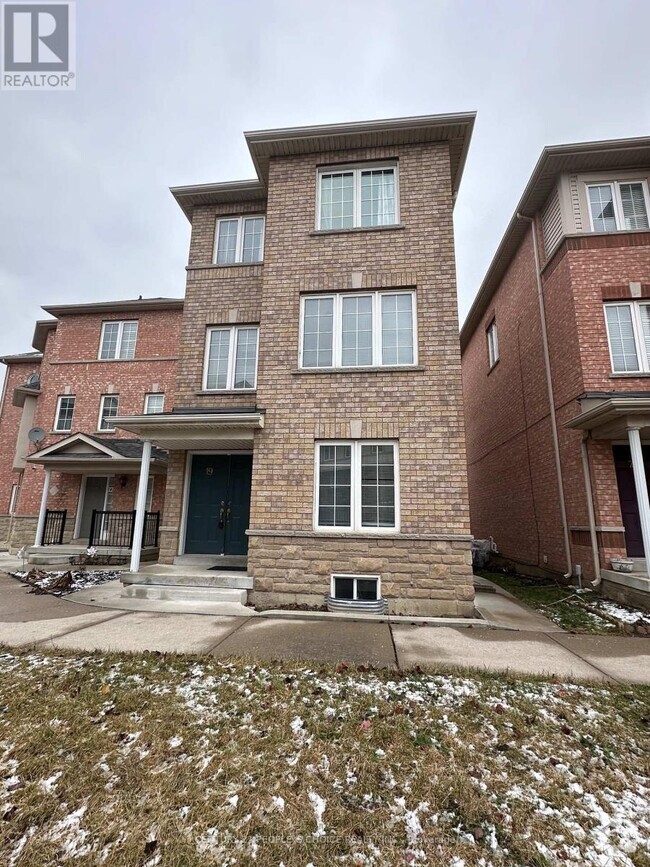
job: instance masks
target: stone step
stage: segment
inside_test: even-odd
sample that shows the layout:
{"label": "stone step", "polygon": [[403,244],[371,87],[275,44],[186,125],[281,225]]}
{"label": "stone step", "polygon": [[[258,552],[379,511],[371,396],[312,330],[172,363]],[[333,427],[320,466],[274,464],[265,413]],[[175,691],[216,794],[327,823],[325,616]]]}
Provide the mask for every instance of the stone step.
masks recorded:
{"label": "stone step", "polygon": [[233,603],[245,605],[247,598],[247,591],[244,589],[175,585],[134,584],[124,584],[121,596],[127,598],[179,602],[224,603]]}
{"label": "stone step", "polygon": [[218,569],[219,571],[230,569],[245,569],[247,565],[247,555],[221,555],[199,554],[184,554],[177,556],[174,560],[174,566],[184,568],[193,567],[188,571],[194,571],[194,567],[198,567],[201,569]]}
{"label": "stone step", "polygon": [[128,572],[122,573],[121,580],[124,585],[138,585],[147,586],[151,585],[219,588],[244,590],[253,589],[253,578],[244,573],[223,571],[192,574],[180,574],[178,570],[167,572],[159,571],[160,567],[150,567],[153,571],[136,573]]}

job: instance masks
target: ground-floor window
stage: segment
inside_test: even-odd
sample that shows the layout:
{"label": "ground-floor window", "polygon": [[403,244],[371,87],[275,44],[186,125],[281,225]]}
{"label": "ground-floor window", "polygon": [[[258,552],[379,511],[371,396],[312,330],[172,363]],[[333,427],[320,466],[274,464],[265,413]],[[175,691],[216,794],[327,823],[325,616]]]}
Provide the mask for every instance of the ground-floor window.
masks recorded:
{"label": "ground-floor window", "polygon": [[398,451],[396,442],[354,441],[317,442],[316,449],[315,522],[316,529],[334,528],[338,530],[363,531],[395,531],[398,527]]}
{"label": "ground-floor window", "polygon": [[331,582],[331,596],[335,599],[339,600],[360,601],[376,601],[380,599],[380,576],[333,574]]}

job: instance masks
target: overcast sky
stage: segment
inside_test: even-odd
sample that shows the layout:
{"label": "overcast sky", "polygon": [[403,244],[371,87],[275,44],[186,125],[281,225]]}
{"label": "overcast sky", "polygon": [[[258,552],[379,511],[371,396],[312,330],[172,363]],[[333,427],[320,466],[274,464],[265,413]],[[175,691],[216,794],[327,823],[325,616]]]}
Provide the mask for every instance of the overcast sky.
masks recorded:
{"label": "overcast sky", "polygon": [[0,93],[0,353],[29,351],[34,320],[43,316],[39,305],[183,294],[189,225],[168,191],[168,186],[245,178],[255,175],[241,131],[276,127],[471,110],[479,112],[455,214],[460,314],[463,319],[542,147],[547,144],[650,134],[650,4],[645,0],[545,0],[447,0],[329,0],[325,4],[304,0],[77,0],[78,87],[74,93]]}

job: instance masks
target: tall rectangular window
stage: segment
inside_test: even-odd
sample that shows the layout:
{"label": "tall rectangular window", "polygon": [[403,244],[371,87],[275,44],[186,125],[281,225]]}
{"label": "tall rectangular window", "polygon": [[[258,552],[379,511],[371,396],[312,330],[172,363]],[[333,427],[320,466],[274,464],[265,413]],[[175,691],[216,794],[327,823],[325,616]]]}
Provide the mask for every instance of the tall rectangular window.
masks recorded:
{"label": "tall rectangular window", "polygon": [[397,444],[393,442],[352,441],[318,443],[316,447],[315,529],[332,529],[367,532],[395,531],[398,526],[397,471]]}
{"label": "tall rectangular window", "polygon": [[605,304],[605,316],[612,368],[613,373],[650,372],[650,307],[648,303],[629,302]]}
{"label": "tall rectangular window", "polygon": [[265,218],[259,214],[255,216],[221,219],[217,220],[215,236],[215,251],[214,259],[217,265],[231,265],[245,263],[260,263],[263,259],[263,253]]}
{"label": "tall rectangular window", "polygon": [[393,225],[398,222],[397,163],[381,163],[379,164],[353,166],[336,169],[332,168],[319,169],[318,184],[318,205],[317,228],[323,230],[338,230]]}
{"label": "tall rectangular window", "polygon": [[162,413],[164,409],[164,394],[160,393],[150,393],[145,395],[144,412],[146,414],[155,414]]}
{"label": "tall rectangular window", "polygon": [[75,396],[60,396],[58,399],[54,430],[57,432],[67,432],[72,430],[72,425],[75,402]]}
{"label": "tall rectangular window", "polygon": [[415,319],[415,297],[413,291],[354,293],[319,296],[305,296],[302,301],[300,367],[305,368],[353,368],[363,366],[379,366],[412,365],[416,363]]}
{"label": "tall rectangular window", "polygon": [[133,359],[135,355],[138,325],[138,321],[111,321],[103,323],[100,346],[99,358],[103,360],[112,360],[116,359],[123,360]]}
{"label": "tall rectangular window", "polygon": [[209,390],[254,390],[256,385],[259,328],[255,326],[210,327],[207,333],[204,372],[204,389]]}
{"label": "tall rectangular window", "polygon": [[104,431],[114,431],[115,429],[112,419],[118,415],[119,399],[119,395],[103,395],[100,400],[100,409],[98,429]]}
{"label": "tall rectangular window", "polygon": [[636,230],[649,228],[649,201],[647,181],[623,181],[598,184],[588,184],[587,188],[592,232],[608,232],[620,230]]}
{"label": "tall rectangular window", "polygon": [[496,322],[494,319],[488,327],[486,332],[487,340],[488,354],[489,368],[491,369],[499,359],[499,352],[498,335]]}

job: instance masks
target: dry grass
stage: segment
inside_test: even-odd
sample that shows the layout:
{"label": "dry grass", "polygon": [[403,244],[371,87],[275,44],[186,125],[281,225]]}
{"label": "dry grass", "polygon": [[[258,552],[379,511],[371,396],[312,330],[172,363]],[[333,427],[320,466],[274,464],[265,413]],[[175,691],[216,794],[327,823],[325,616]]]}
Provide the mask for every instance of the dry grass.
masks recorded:
{"label": "dry grass", "polygon": [[424,863],[439,865],[649,865],[642,841],[650,835],[650,803],[644,738],[648,723],[647,692],[640,688],[575,685],[474,674],[395,673],[305,665],[261,665],[177,656],[45,653],[6,651],[0,655],[0,864],[15,867],[46,867],[72,860],[81,865],[188,867],[215,864],[301,865],[370,865]]}

